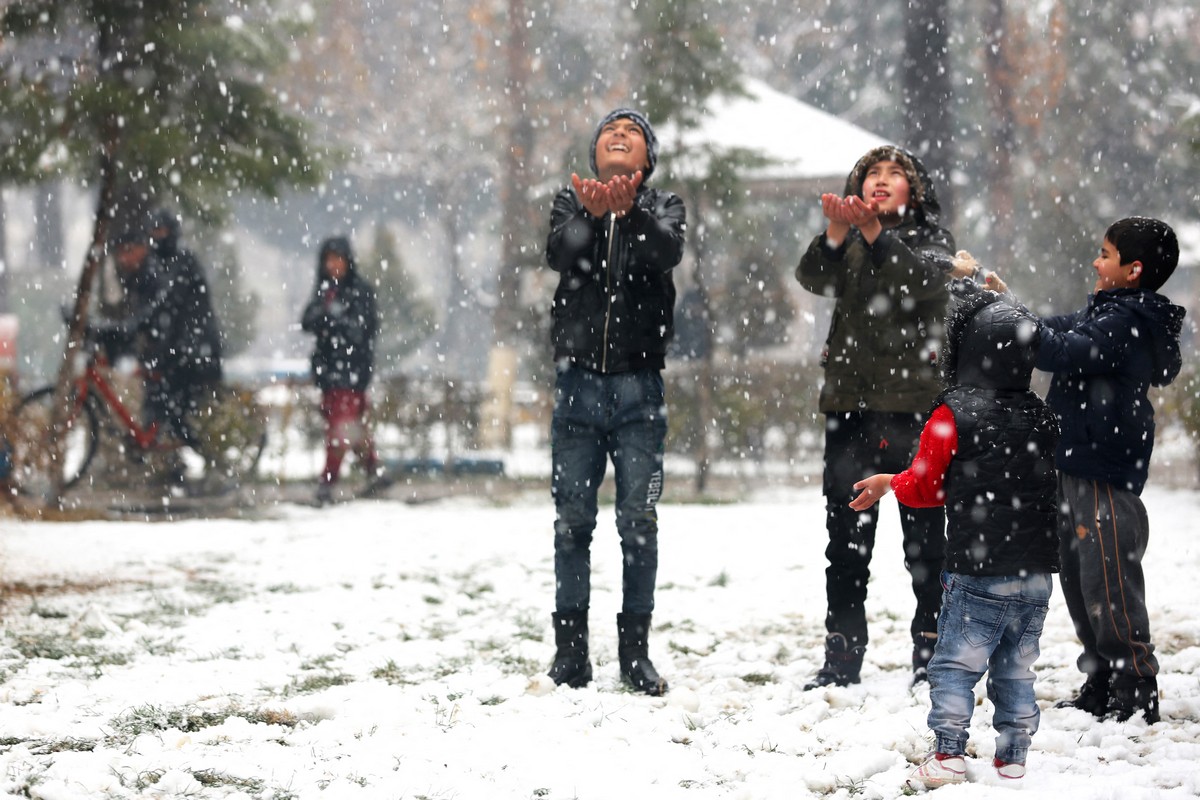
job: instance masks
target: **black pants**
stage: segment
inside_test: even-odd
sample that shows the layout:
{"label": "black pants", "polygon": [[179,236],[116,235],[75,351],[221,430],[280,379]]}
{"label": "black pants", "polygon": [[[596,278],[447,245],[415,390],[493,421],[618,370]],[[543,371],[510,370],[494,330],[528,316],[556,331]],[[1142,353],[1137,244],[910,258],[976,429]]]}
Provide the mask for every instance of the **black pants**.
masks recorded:
{"label": "black pants", "polygon": [[[828,607],[826,625],[828,632],[846,635],[851,646],[865,646],[868,640],[865,606],[879,505],[865,512],[855,512],[847,505],[855,495],[853,484],[872,474],[901,472],[910,466],[925,418],[923,414],[890,413],[865,411],[826,414],[824,481],[828,535],[826,585]],[[945,557],[945,520],[943,508],[918,509],[900,505],[905,567],[909,570],[917,608],[910,627],[914,645],[928,645],[926,634],[936,634],[942,589],[939,578]]]}

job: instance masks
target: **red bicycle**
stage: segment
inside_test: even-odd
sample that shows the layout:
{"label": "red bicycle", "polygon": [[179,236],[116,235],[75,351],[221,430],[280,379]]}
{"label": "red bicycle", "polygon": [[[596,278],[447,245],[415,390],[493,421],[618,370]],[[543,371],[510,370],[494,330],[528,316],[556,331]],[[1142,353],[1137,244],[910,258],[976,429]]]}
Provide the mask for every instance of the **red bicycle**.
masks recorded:
{"label": "red bicycle", "polygon": [[266,441],[266,415],[251,391],[223,385],[201,402],[200,408],[180,422],[193,445],[188,445],[168,426],[156,422],[143,426],[112,383],[109,359],[90,335],[84,346],[83,368],[71,383],[67,417],[60,432],[62,460],[57,464],[47,444],[53,417],[55,386],[43,386],[23,396],[12,415],[8,431],[11,450],[11,484],[17,497],[42,503],[54,501],[60,485],[63,493],[90,480],[87,473],[104,439],[114,436],[124,457],[145,465],[157,456],[189,447],[205,460],[205,478],[227,485],[238,485],[253,478]]}

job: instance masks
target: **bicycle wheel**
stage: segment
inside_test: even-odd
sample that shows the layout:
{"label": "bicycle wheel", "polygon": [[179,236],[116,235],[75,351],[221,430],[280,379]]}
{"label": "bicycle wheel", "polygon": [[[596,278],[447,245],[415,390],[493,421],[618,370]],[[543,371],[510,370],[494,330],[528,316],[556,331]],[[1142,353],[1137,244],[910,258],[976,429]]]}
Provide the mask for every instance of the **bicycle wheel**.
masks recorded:
{"label": "bicycle wheel", "polygon": [[11,418],[9,433],[12,452],[12,484],[18,494],[39,501],[50,501],[56,493],[57,472],[61,467],[62,487],[64,491],[76,485],[86,472],[97,450],[98,432],[96,412],[88,402],[80,405],[71,400],[69,414],[60,433],[62,448],[62,463],[56,464],[48,446],[54,402],[54,387],[48,386],[34,391],[22,398]]}
{"label": "bicycle wheel", "polygon": [[239,485],[254,479],[258,463],[266,443],[267,433],[267,420],[265,411],[256,400],[252,391],[229,386],[219,386],[212,397],[203,402],[198,412],[188,417],[186,424],[196,444],[194,448],[206,461],[206,479],[214,478]]}

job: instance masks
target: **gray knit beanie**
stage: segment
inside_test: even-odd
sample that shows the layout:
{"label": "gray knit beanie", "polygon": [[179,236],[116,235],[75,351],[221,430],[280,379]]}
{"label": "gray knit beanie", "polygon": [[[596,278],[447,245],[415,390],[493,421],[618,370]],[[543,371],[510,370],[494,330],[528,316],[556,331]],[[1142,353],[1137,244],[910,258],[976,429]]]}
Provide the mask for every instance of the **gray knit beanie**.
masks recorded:
{"label": "gray knit beanie", "polygon": [[622,118],[628,118],[638,125],[642,131],[646,142],[648,167],[643,171],[643,182],[647,181],[654,170],[657,161],[658,149],[658,141],[648,119],[638,111],[628,108],[618,108],[608,113],[597,126],[591,141],[590,154],[590,166],[594,174],[599,174],[596,158],[596,148],[600,134],[604,127],[612,121]]}

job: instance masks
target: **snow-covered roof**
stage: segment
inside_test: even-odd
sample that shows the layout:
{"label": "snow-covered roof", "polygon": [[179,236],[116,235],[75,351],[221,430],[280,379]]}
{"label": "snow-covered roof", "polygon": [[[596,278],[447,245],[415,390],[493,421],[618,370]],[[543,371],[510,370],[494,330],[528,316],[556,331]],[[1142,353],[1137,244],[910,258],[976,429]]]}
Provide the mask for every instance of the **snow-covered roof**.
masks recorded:
{"label": "snow-covered roof", "polygon": [[717,96],[710,100],[707,113],[698,126],[681,134],[670,124],[659,132],[665,154],[682,153],[670,160],[670,170],[677,174],[690,175],[703,174],[706,158],[705,151],[726,152],[735,148],[752,151],[770,160],[769,164],[747,170],[742,176],[745,180],[770,181],[795,181],[844,178],[859,157],[871,148],[890,143],[881,137],[774,89],[760,80],[747,78],[742,80],[746,96]]}

